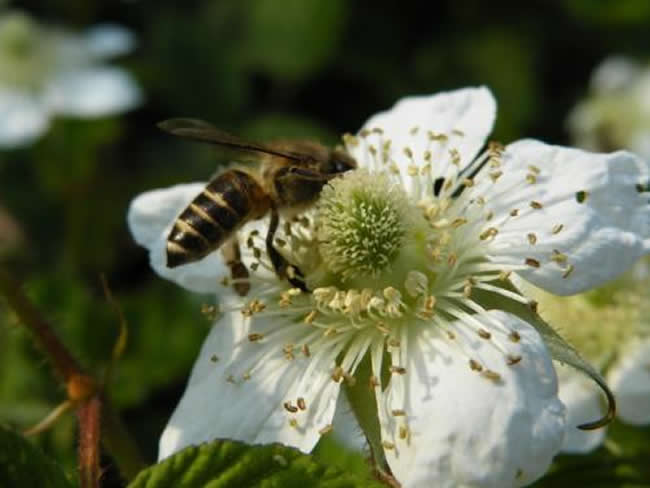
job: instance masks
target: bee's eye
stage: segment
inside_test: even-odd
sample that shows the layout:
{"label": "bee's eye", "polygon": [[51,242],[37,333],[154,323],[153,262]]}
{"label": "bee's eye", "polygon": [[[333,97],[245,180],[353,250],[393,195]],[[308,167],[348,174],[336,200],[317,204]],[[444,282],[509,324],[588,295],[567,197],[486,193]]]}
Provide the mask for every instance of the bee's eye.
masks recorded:
{"label": "bee's eye", "polygon": [[349,162],[342,160],[334,160],[333,162],[334,168],[334,172],[338,173],[347,171],[352,170],[354,166]]}

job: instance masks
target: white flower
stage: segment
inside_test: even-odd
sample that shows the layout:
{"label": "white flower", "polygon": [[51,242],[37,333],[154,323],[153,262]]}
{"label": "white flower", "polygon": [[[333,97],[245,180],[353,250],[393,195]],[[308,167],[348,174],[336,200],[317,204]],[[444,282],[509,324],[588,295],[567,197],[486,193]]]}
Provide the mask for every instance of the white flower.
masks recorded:
{"label": "white flower", "polygon": [[6,11],[0,15],[0,148],[12,148],[28,145],[46,131],[51,117],[57,115],[91,118],[116,114],[133,108],[141,102],[141,91],[128,72],[118,68],[105,66],[100,63],[107,58],[129,52],[135,44],[133,35],[121,26],[107,24],[95,26],[82,35],[78,35],[38,24],[24,12]]}
{"label": "white flower", "polygon": [[594,71],[591,79],[590,92],[587,97],[576,105],[569,115],[567,122],[574,142],[579,146],[590,150],[609,151],[621,148],[627,148],[650,160],[650,67],[621,56],[614,56],[604,60]]}
{"label": "white flower", "polygon": [[[555,297],[543,292],[525,286],[526,292],[538,301],[540,314],[551,323],[561,327],[569,341],[600,369],[616,397],[618,419],[632,425],[650,425],[650,314],[648,260],[639,262],[631,271],[611,284],[587,294],[573,297]],[[599,392],[590,381],[572,369],[560,367],[558,373],[560,384],[560,397],[567,408],[569,429],[562,450],[571,453],[588,453],[602,444],[606,436],[606,429],[587,431],[570,428],[602,415],[605,409]]]}
{"label": "white flower", "polygon": [[511,272],[555,294],[573,294],[615,277],[650,249],[650,211],[646,195],[636,187],[648,180],[648,166],[630,153],[593,154],[525,139],[504,148],[493,144],[480,152],[492,127],[497,106],[487,88],[471,88],[431,96],[407,98],[369,120],[357,136],[344,137],[347,150],[362,167],[330,182],[324,189],[317,207],[287,224],[278,235],[278,249],[303,273],[309,292],[301,292],[275,277],[264,249],[266,219],[248,224],[240,232],[243,261],[251,272],[251,290],[245,299],[236,295],[227,281],[228,269],[217,252],[198,262],[168,270],[165,265],[165,241],[174,218],[204,187],[198,183],[145,193],[133,201],[127,218],[136,241],[149,249],[152,267],[163,276],[199,293],[218,293],[224,311],[203,346],[184,395],[160,440],[161,459],[188,445],[219,438],[232,438],[252,443],[281,442],[309,453],[321,436],[330,431],[339,392],[344,392],[380,463],[383,459],[403,486],[525,486],[543,474],[561,446],[565,431],[565,410],[557,395],[557,381],[551,358],[539,333],[516,312],[529,307],[529,301],[507,284]]}

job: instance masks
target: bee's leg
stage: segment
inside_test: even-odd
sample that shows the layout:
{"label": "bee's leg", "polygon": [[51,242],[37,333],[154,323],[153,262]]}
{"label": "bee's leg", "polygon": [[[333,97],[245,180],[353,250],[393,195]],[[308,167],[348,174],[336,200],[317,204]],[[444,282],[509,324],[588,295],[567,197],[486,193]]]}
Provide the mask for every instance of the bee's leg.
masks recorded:
{"label": "bee's leg", "polygon": [[250,283],[248,282],[249,274],[248,270],[241,260],[241,255],[238,240],[236,236],[221,246],[221,251],[224,257],[225,262],[230,269],[232,279],[236,281],[232,284],[234,289],[240,296],[246,296],[250,289]]}
{"label": "bee's leg", "polygon": [[303,291],[308,291],[304,280],[304,276],[300,270],[295,266],[290,264],[275,248],[273,243],[275,234],[279,224],[279,216],[276,206],[271,206],[271,217],[268,232],[266,238],[266,245],[267,253],[278,276],[282,279],[286,278],[291,285]]}

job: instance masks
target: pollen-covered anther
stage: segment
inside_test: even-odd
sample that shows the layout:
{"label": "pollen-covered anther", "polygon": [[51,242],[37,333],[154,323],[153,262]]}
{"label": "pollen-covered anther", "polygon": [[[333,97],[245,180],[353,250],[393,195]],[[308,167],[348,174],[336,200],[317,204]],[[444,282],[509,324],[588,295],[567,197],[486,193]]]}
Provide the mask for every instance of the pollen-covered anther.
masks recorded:
{"label": "pollen-covered anther", "polygon": [[401,409],[395,409],[391,410],[391,415],[394,416],[405,416],[406,414],[405,410]]}
{"label": "pollen-covered anther", "polygon": [[332,380],[337,383],[340,383],[344,377],[344,370],[340,366],[336,366],[333,371],[331,375]]}
{"label": "pollen-covered anther", "polygon": [[531,208],[536,209],[541,209],[543,208],[543,204],[541,202],[535,201],[531,201],[529,204]]}
{"label": "pollen-covered anther", "polygon": [[518,343],[521,339],[521,338],[520,334],[516,331],[511,331],[508,336],[509,339],[513,342]]}
{"label": "pollen-covered anther", "polygon": [[480,338],[488,340],[491,338],[491,333],[488,331],[484,329],[480,328],[477,332]]}
{"label": "pollen-covered anther", "polygon": [[497,235],[499,231],[496,227],[490,227],[485,230],[479,235],[480,240],[484,240],[493,239]]}
{"label": "pollen-covered anther", "polygon": [[562,266],[566,265],[568,260],[568,256],[565,254],[556,249],[555,248],[552,252],[551,258],[550,259],[558,264]]}
{"label": "pollen-covered anther", "polygon": [[296,359],[295,358],[294,350],[295,346],[294,344],[288,343],[283,346],[283,351],[285,359],[290,360]]}
{"label": "pollen-covered anther", "polygon": [[537,260],[533,258],[526,258],[525,260],[525,264],[531,267],[538,268],[540,267],[540,262]]}
{"label": "pollen-covered anther", "polygon": [[298,412],[298,407],[292,405],[290,401],[288,401],[283,404],[283,405],[286,411],[291,412],[289,413],[294,413]]}
{"label": "pollen-covered anther", "polygon": [[567,267],[566,271],[563,273],[562,277],[566,279],[567,278],[571,275],[574,270],[574,266],[571,264],[570,263]]}
{"label": "pollen-covered anther", "polygon": [[407,442],[410,438],[410,429],[405,425],[401,425],[399,428],[398,433],[398,437],[402,440],[407,440]]}
{"label": "pollen-covered anther", "polygon": [[536,234],[532,233],[528,233],[527,236],[528,241],[530,245],[535,245],[537,241],[537,237]]}
{"label": "pollen-covered anther", "polygon": [[248,340],[251,342],[258,342],[264,338],[263,334],[259,333],[252,333],[248,334]]}
{"label": "pollen-covered anther", "polygon": [[475,371],[480,372],[483,370],[483,366],[477,361],[473,359],[470,359],[469,362],[469,366],[472,371]]}
{"label": "pollen-covered anther", "polygon": [[216,319],[219,314],[219,310],[218,309],[215,305],[207,304],[203,304],[201,307],[201,314],[207,319],[212,321]]}
{"label": "pollen-covered anther", "polygon": [[494,382],[498,382],[501,381],[501,375],[493,370],[485,369],[480,373],[482,377]]}
{"label": "pollen-covered anther", "polygon": [[503,172],[501,171],[494,171],[489,173],[489,176],[492,181],[492,182],[496,183],[496,182],[503,174]]}
{"label": "pollen-covered anther", "polygon": [[509,354],[506,358],[506,361],[508,365],[513,365],[517,364],[522,360],[522,356],[520,355],[513,355]]}
{"label": "pollen-covered anther", "polygon": [[257,299],[254,299],[243,307],[241,311],[242,315],[246,317],[250,317],[257,313],[262,311],[267,307],[264,303]]}
{"label": "pollen-covered anther", "polygon": [[429,280],[427,276],[423,273],[418,271],[409,271],[406,279],[404,283],[404,286],[408,294],[412,297],[417,297],[426,293],[427,293],[429,285]]}
{"label": "pollen-covered anther", "polygon": [[510,210],[509,214],[511,217],[515,217],[519,215],[519,209],[517,208]]}
{"label": "pollen-covered anther", "polygon": [[387,316],[397,318],[403,315],[402,311],[405,307],[400,291],[393,287],[388,287],[383,290],[384,299],[386,299],[385,310]]}

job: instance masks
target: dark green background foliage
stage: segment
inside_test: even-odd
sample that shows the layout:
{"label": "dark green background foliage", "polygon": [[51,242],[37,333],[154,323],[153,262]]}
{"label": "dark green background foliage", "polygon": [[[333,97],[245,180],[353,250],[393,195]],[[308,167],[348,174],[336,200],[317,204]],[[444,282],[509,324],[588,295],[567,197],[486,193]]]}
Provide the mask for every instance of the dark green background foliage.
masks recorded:
{"label": "dark green background foliage", "polygon": [[[492,2],[480,0],[413,1],[277,0],[131,0],[36,0],[12,3],[42,20],[75,28],[113,20],[132,29],[140,39],[137,51],[117,61],[136,75],[147,97],[142,108],[120,117],[89,121],[58,118],[49,132],[31,148],[0,152],[0,210],[12,217],[17,225],[0,228],[0,259],[19,279],[67,344],[91,371],[101,373],[107,366],[118,331],[117,318],[103,296],[99,275],[104,273],[127,318],[130,336],[127,351],[116,367],[109,392],[150,461],[155,458],[157,438],[180,395],[209,322],[200,313],[201,302],[213,300],[192,295],[156,277],[149,268],[146,252],[133,243],[124,221],[129,201],[138,193],[164,185],[207,179],[218,165],[212,149],[167,137],[155,128],[155,122],[174,116],[200,117],[237,134],[264,139],[275,137],[314,137],[332,145],[343,132],[354,132],[374,112],[388,108],[399,97],[480,84],[490,85],[499,103],[499,117],[493,137],[505,143],[528,135],[555,143],[568,143],[563,119],[576,100],[585,94],[591,69],[608,54],[625,53],[644,60],[650,51],[650,5],[647,0]],[[65,396],[37,349],[0,301],[0,423],[20,429],[36,423]],[[617,428],[616,440],[630,457],[631,466],[622,465],[603,449],[593,458],[563,458],[549,481],[556,487],[584,472],[585,464],[611,487],[614,472],[632,481],[650,478],[634,465],[634,456],[648,455],[648,431]],[[35,441],[45,453],[58,461],[72,481],[75,477],[75,422],[71,415]],[[326,445],[318,450],[320,457],[364,469],[364,463]],[[105,459],[105,486],[121,486],[110,459]]]}

